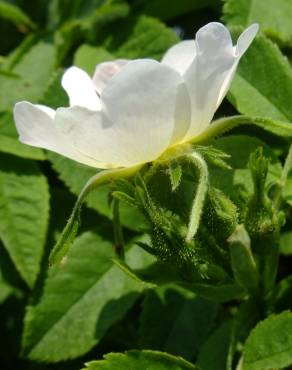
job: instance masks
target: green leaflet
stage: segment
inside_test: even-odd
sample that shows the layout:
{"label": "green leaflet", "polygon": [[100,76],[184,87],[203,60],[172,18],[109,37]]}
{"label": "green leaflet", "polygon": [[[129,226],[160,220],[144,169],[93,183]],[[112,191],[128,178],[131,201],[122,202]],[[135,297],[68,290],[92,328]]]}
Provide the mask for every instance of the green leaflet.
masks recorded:
{"label": "green leaflet", "polygon": [[[262,35],[260,35],[254,41],[240,62],[229,92],[228,97],[230,101],[240,113],[253,117],[267,117],[271,120],[278,120],[286,122],[292,121],[292,107],[290,103],[292,100],[292,69],[287,59],[283,55],[277,45]],[[236,28],[234,34],[239,37],[240,30]]]}
{"label": "green leaflet", "polygon": [[39,102],[46,90],[53,72],[55,61],[55,49],[53,45],[43,41],[40,41],[39,43],[33,46],[24,54],[11,71],[17,75],[17,77],[9,77],[0,75],[0,83],[1,87],[0,94],[0,111],[11,110],[16,102],[23,100],[26,100],[34,102]]}
{"label": "green leaflet", "polygon": [[91,370],[132,370],[140,368],[144,370],[193,370],[198,369],[196,366],[190,363],[179,357],[175,357],[167,353],[145,350],[142,351],[131,351],[124,353],[112,353],[105,355],[104,359],[99,361],[93,361],[86,364],[86,369]]}
{"label": "green leaflet", "polygon": [[49,15],[50,17],[49,21],[51,25],[70,24],[71,19],[77,20],[80,25],[84,27],[89,24],[93,25],[92,23],[96,22],[105,23],[114,20],[119,17],[127,15],[129,11],[129,5],[123,0],[89,0],[85,2],[77,0],[52,0],[53,4],[50,9]]}
{"label": "green leaflet", "polygon": [[[94,233],[88,232],[78,237],[69,252],[66,261],[61,265],[54,266],[49,270],[41,298],[38,303],[29,307],[25,320],[23,343],[24,355],[33,360],[55,362],[75,358],[89,351],[94,345],[100,341],[110,326],[122,318],[135,301],[140,293],[146,286],[130,278],[111,262],[114,255],[112,243],[103,239]],[[144,258],[137,247],[131,249],[126,255],[126,260],[144,265]]]}
{"label": "green leaflet", "polygon": [[224,0],[225,2],[223,9],[223,19],[227,24],[228,26],[235,25],[246,27],[255,22],[259,23],[262,31],[266,33],[270,37],[275,39],[283,44],[292,45],[292,26],[291,22],[292,12],[292,5],[291,1],[283,0]]}
{"label": "green leaflet", "polygon": [[82,2],[78,0],[73,3],[67,0],[65,5],[63,1],[56,0],[54,5],[60,8],[58,9],[52,8],[50,23],[55,26],[59,22],[59,27],[56,31],[54,36],[58,51],[58,63],[62,62],[72,47],[76,44],[76,40],[80,39],[84,39],[88,42],[92,41],[96,42],[95,37],[95,32],[101,28],[106,24],[110,24],[118,19],[123,18],[129,14],[129,6],[126,1],[120,0],[97,0]]}
{"label": "green leaflet", "polygon": [[175,285],[167,284],[148,291],[143,304],[143,310],[140,319],[140,332],[141,338],[140,342],[142,347],[152,349],[165,351],[174,355],[178,355],[190,360],[196,355],[199,349],[206,339],[214,324],[218,311],[218,304],[199,298],[192,292]]}
{"label": "green leaflet", "polygon": [[245,344],[243,352],[243,363],[242,370],[268,370],[285,368],[292,364],[292,314],[289,312],[283,312],[280,314],[271,316],[259,323],[251,332]]}
{"label": "green leaflet", "polygon": [[[167,49],[179,41],[179,39],[173,30],[167,27],[157,19],[143,15],[143,16],[129,18],[119,21],[111,28],[111,32],[104,33],[101,37],[102,46],[118,58],[126,58],[130,59],[141,58],[149,58],[160,59]],[[128,38],[125,38],[124,34],[128,34]],[[120,29],[124,29],[121,34]]]}
{"label": "green leaflet", "polygon": [[83,45],[79,47],[74,56],[74,65],[75,65],[85,70],[89,75],[93,75],[96,65],[99,63],[112,60],[115,59],[114,56],[105,49],[101,47],[95,47],[90,45],[84,44]]}
{"label": "green leaflet", "polygon": [[32,287],[38,275],[44,248],[47,228],[49,207],[49,198],[48,187],[46,179],[39,170],[37,165],[30,161],[2,154],[0,158],[1,163],[0,174],[0,236],[7,250],[17,269],[22,277],[30,287]]}
{"label": "green leaflet", "polygon": [[5,1],[0,1],[0,18],[6,19],[11,21],[16,25],[22,25],[27,26],[30,28],[35,28],[36,26],[33,21],[29,18],[29,16],[24,13],[18,6],[8,3]]}

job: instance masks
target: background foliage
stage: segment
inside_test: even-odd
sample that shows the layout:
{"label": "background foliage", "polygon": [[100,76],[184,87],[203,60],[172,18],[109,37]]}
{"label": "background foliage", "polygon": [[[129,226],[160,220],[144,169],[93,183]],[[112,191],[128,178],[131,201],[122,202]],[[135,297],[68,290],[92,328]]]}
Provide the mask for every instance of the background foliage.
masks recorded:
{"label": "background foliage", "polygon": [[[90,195],[83,210],[80,232],[62,264],[48,268],[48,256],[68,218],[77,196],[86,182],[96,171],[49,152],[23,145],[18,140],[12,117],[13,104],[21,99],[56,107],[68,105],[67,97],[59,85],[64,68],[74,64],[92,73],[97,63],[118,58],[160,58],[167,49],[182,38],[193,38],[196,30],[210,21],[224,21],[236,39],[241,30],[253,22],[260,23],[261,32],[241,61],[229,94],[216,114],[218,117],[240,114],[292,122],[292,2],[288,0],[109,0],[10,0],[0,2],[0,365],[5,370],[81,369],[86,365],[89,370],[172,369],[230,370],[235,368],[247,370],[282,369],[292,367],[292,277],[291,273],[292,237],[292,177],[289,166],[283,167],[290,143],[288,138],[280,138],[253,127],[238,128],[211,143],[213,149],[201,150],[209,164],[211,182],[198,234],[190,249],[183,239],[193,195],[199,176],[187,163],[158,168],[151,178],[146,171],[133,180],[105,186]],[[113,227],[113,199],[120,199],[120,221],[123,227],[126,249],[125,261],[118,258],[118,246]]]}

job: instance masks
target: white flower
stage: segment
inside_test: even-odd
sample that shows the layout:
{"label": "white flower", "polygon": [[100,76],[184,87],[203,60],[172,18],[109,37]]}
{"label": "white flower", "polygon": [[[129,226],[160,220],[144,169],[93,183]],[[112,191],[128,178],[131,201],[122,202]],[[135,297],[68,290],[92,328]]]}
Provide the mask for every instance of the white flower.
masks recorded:
{"label": "white flower", "polygon": [[253,40],[258,30],[258,24],[252,25],[241,34],[235,47],[233,46],[230,34],[226,27],[219,23],[209,23],[198,31],[195,40],[182,41],[168,50],[160,63],[152,59],[120,60],[98,64],[92,80],[84,71],[76,67],[69,68],[63,76],[62,84],[70,99],[70,107],[54,110],[45,106],[22,102],[15,104],[14,117],[21,141],[27,144],[51,150],[81,163],[98,168],[130,167],[156,160],[170,147],[189,141],[208,128],[215,112],[227,92],[235,72],[238,62]]}

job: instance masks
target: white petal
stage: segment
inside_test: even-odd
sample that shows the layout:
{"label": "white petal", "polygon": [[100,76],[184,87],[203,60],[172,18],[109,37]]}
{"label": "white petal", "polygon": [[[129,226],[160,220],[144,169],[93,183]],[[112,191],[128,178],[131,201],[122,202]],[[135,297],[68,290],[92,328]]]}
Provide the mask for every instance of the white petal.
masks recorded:
{"label": "white petal", "polygon": [[[188,104],[188,97],[182,79],[175,71],[152,60],[140,60],[130,62],[117,74],[107,84],[101,95],[102,105],[102,112],[94,112],[84,109],[75,107],[67,109],[59,109],[56,116],[57,124],[64,129],[64,135],[70,137],[76,148],[81,152],[100,161],[114,164],[115,166],[128,167],[154,160],[162,154],[169,145],[182,139],[188,127],[190,111]],[[176,122],[182,123],[177,126]]]}
{"label": "white petal", "polygon": [[28,102],[18,102],[14,108],[14,118],[20,141],[29,145],[51,150],[74,160],[87,165],[100,168],[104,168],[104,164],[101,164],[77,151],[68,140],[69,139],[59,131],[53,119],[55,115],[55,111],[48,107],[39,105],[34,105]]}
{"label": "white petal", "polygon": [[66,91],[69,97],[70,102],[70,106],[78,106],[85,107],[92,110],[100,110],[100,100],[95,90],[95,87],[93,82],[87,73],[81,69],[76,67],[70,67],[64,74],[62,80],[62,86]]}
{"label": "white petal", "polygon": [[95,71],[93,78],[93,82],[96,90],[99,95],[100,95],[105,86],[110,79],[118,72],[119,72],[122,67],[126,65],[129,61],[128,59],[118,59],[114,61],[104,62],[97,65]]}
{"label": "white petal", "polygon": [[193,61],[196,53],[196,46],[194,40],[184,40],[175,45],[169,49],[163,57],[161,63],[166,65],[172,68],[181,74],[184,74]]}
{"label": "white petal", "polygon": [[228,91],[234,76],[238,64],[240,60],[240,59],[247,50],[254,39],[259,29],[259,25],[257,24],[253,24],[244,31],[239,37],[234,52],[235,52],[236,60],[233,66],[227,74],[220,90],[216,105],[216,109],[218,108],[222,101]]}
{"label": "white petal", "polygon": [[240,57],[244,54],[249,47],[258,32],[259,28],[259,25],[256,23],[250,26],[239,36],[236,47],[236,55]]}
{"label": "white petal", "polygon": [[239,48],[233,48],[231,37],[229,31],[223,24],[215,23],[210,23],[199,30],[196,35],[196,58],[186,72],[184,76],[188,89],[191,100],[192,108],[192,116],[190,128],[185,136],[184,140],[188,140],[207,128],[218,106],[224,97],[230,85],[238,63],[240,58],[248,47],[256,33],[257,29],[253,26],[244,33],[239,41]]}

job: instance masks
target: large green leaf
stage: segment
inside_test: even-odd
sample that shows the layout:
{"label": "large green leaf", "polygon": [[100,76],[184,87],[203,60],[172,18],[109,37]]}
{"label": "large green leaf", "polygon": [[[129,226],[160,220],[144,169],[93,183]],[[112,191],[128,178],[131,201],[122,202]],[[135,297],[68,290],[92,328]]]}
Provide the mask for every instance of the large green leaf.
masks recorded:
{"label": "large green leaf", "polygon": [[104,360],[94,361],[90,362],[86,364],[86,369],[91,370],[134,370],[138,369],[149,370],[194,370],[198,368],[190,363],[179,357],[175,357],[166,353],[145,350],[143,351],[131,351],[124,353],[112,353],[105,355]]}
{"label": "large green leaf", "polygon": [[0,111],[11,110],[13,106],[17,101],[26,100],[37,102],[41,99],[46,90],[53,72],[55,61],[55,50],[54,45],[41,41],[26,52],[11,71],[15,75],[11,76],[0,75],[0,83],[1,87],[0,94]]}
{"label": "large green leaf", "polygon": [[251,193],[253,189],[253,186],[251,174],[247,167],[250,154],[256,150],[259,146],[263,148],[263,154],[270,159],[267,181],[267,186],[269,186],[280,178],[281,174],[281,165],[278,159],[270,148],[263,142],[257,138],[241,135],[232,135],[221,138],[216,141],[215,145],[218,149],[222,150],[230,155],[230,159],[229,163],[233,170],[224,170],[215,168],[210,171],[211,179],[212,183],[230,196],[236,201],[239,197],[241,192],[247,192]]}
{"label": "large green leaf", "polygon": [[285,368],[292,364],[292,312],[284,312],[278,315],[273,315],[258,324],[252,331],[245,344],[243,354],[243,370],[268,370]]}
{"label": "large green leaf", "polygon": [[144,301],[140,327],[141,339],[141,344],[143,348],[161,350],[190,359],[194,357],[202,344],[206,339],[214,323],[218,308],[217,304],[197,297],[194,293],[178,287],[174,285],[165,285],[148,292]]}
{"label": "large green leaf", "polygon": [[292,26],[291,22],[292,12],[292,2],[288,0],[268,0],[264,1],[260,0],[224,0],[225,4],[223,10],[224,13],[223,18],[228,25],[238,25],[246,27],[255,22],[259,23],[262,30],[269,36],[278,40],[283,43],[291,45],[292,43]]}
{"label": "large green leaf", "polygon": [[[85,353],[101,340],[109,327],[123,317],[126,312],[132,305],[145,285],[129,277],[113,264],[112,259],[114,255],[111,243],[92,233],[88,232],[78,237],[69,252],[64,264],[52,267],[49,271],[40,301],[29,308],[26,315],[23,345],[24,354],[31,359],[42,361],[49,361],[54,362],[77,357]],[[140,249],[134,247],[129,252],[125,259],[134,259],[136,263],[143,258]]]}
{"label": "large green leaf", "polygon": [[[110,52],[119,58],[126,58],[130,59],[141,58],[149,58],[160,59],[167,49],[179,41],[179,39],[173,30],[167,27],[157,19],[146,16],[141,16],[137,18],[129,18],[117,22],[110,32],[106,32],[103,36],[102,45]],[[123,32],[119,32],[122,28]]]}
{"label": "large green leaf", "polygon": [[9,111],[5,113],[0,114],[0,151],[6,153],[16,155],[24,158],[40,160],[44,160],[45,156],[43,150],[23,144],[19,141],[17,137],[18,135],[16,131],[15,125],[13,121],[12,115]]}
{"label": "large green leaf", "polygon": [[41,260],[43,253],[47,228],[49,207],[49,198],[48,187],[46,179],[39,170],[36,164],[30,161],[2,154],[0,158],[1,163],[0,174],[0,236],[18,271],[29,286],[33,286],[39,272]]}
{"label": "large green leaf", "polygon": [[92,0],[84,2],[78,0],[76,1],[63,1],[55,0],[50,8],[51,9],[49,22],[55,27],[57,23],[60,26],[54,36],[56,45],[58,49],[58,62],[62,61],[73,46],[77,46],[80,41],[85,39],[88,42],[96,43],[96,33],[106,24],[111,23],[116,20],[127,16],[130,9],[128,3],[124,0]]}
{"label": "large green leaf", "polygon": [[[290,103],[292,100],[292,69],[288,61],[283,55],[278,47],[262,35],[256,38],[245,55],[240,62],[228,96],[231,102],[240,113],[255,117],[260,116],[288,122],[292,120],[292,106]],[[240,33],[234,32],[238,35]]]}

